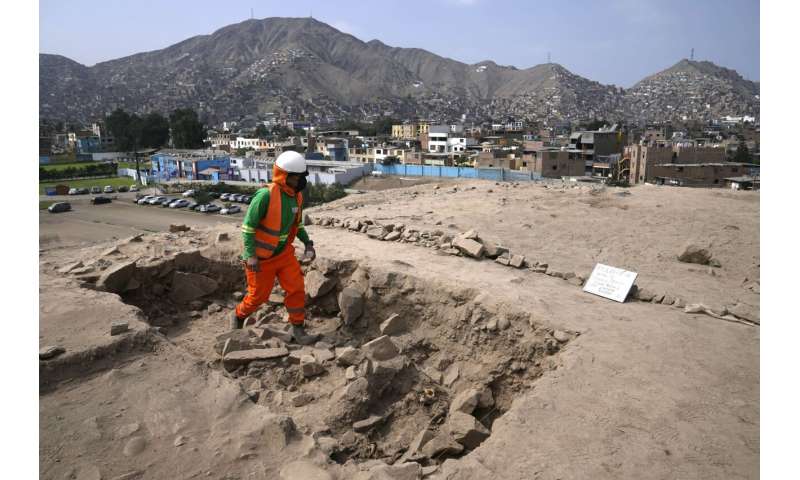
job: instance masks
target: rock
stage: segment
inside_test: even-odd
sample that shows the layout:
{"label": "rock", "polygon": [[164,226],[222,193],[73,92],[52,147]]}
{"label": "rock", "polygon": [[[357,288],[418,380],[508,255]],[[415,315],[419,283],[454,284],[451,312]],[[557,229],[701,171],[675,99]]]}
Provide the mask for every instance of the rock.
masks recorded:
{"label": "rock", "polygon": [[484,440],[490,436],[491,432],[479,422],[471,415],[457,411],[449,414],[447,421],[447,429],[454,440],[469,449],[473,449],[480,445]]}
{"label": "rock", "polygon": [[352,287],[345,287],[340,293],[338,297],[338,303],[342,316],[345,325],[350,325],[362,316],[364,307],[364,297],[360,291]]}
{"label": "rock", "polygon": [[680,298],[676,298],[674,303],[673,304],[674,307],[682,309],[685,307],[685,301]]}
{"label": "rock", "polygon": [[477,407],[482,408],[488,408],[494,406],[494,400],[492,390],[487,386],[479,391],[478,402]]}
{"label": "rock", "polygon": [[110,335],[114,336],[122,334],[128,331],[129,327],[128,322],[122,321],[118,321],[111,324]]}
{"label": "rock", "polygon": [[408,447],[406,451],[403,455],[397,462],[402,464],[404,462],[416,458],[423,446],[432,439],[434,438],[435,434],[430,430],[426,428],[417,434]]}
{"label": "rock", "polygon": [[432,466],[422,467],[422,468],[421,474],[422,472],[422,477],[424,478],[434,473],[439,469],[439,465],[430,465]]}
{"label": "rock", "polygon": [[362,345],[362,349],[369,358],[376,361],[382,361],[389,360],[395,357],[399,354],[399,350],[392,340],[386,335],[384,335]]}
{"label": "rock", "polygon": [[348,381],[358,378],[358,373],[356,367],[352,365],[348,367],[347,368],[345,372],[345,379]]}
{"label": "rock", "polygon": [[221,311],[222,310],[222,306],[217,303],[211,303],[207,308],[208,313],[216,313]]}
{"label": "rock", "polygon": [[552,335],[558,342],[563,343],[567,342],[570,338],[570,336],[565,332],[561,330],[555,330]]}
{"label": "rock", "polygon": [[704,265],[708,264],[708,263],[711,258],[711,253],[705,248],[699,246],[699,245],[690,243],[685,246],[683,252],[678,256],[678,260],[685,263],[692,263]]}
{"label": "rock", "polygon": [[138,281],[135,277],[130,279],[124,290],[126,292],[133,291],[139,289],[141,285],[139,281]]}
{"label": "rock", "polygon": [[665,296],[664,294],[655,294],[651,300],[652,303],[661,303]]}
{"label": "rock", "polygon": [[509,328],[510,326],[510,321],[504,316],[497,321],[497,327],[501,330],[505,330]]}
{"label": "rock", "polygon": [[134,470],[118,476],[113,477],[111,480],[137,480],[143,477],[145,472],[140,470]]}
{"label": "rock", "polygon": [[524,265],[525,261],[525,257],[523,255],[515,254],[513,255],[512,255],[509,261],[509,266],[516,268],[520,268]]}
{"label": "rock", "polygon": [[251,338],[250,334],[247,330],[241,329],[227,332],[216,337],[214,349],[218,355],[222,355],[223,348],[228,340],[232,340],[228,344],[228,353],[241,350],[247,350],[251,348]]}
{"label": "rock", "polygon": [[483,245],[476,241],[471,239],[459,237],[453,240],[452,245],[457,249],[463,254],[471,257],[480,259],[483,255],[484,251]]}
{"label": "rock", "polygon": [[760,314],[759,309],[753,306],[741,303],[737,303],[737,304],[729,309],[729,313],[741,319],[747,320],[756,324],[760,324]]}
{"label": "rock", "polygon": [[139,233],[141,234],[137,234],[131,237],[127,240],[127,243],[140,243],[142,242],[143,234]]}
{"label": "rock", "polygon": [[187,226],[182,224],[171,224],[169,227],[169,231],[170,233],[174,233],[185,232],[190,230],[190,227]]}
{"label": "rock", "polygon": [[407,330],[408,326],[406,322],[403,317],[400,317],[400,315],[395,313],[391,315],[388,319],[381,323],[380,328],[381,333],[385,335],[397,335],[403,333]]}
{"label": "rock", "polygon": [[505,266],[509,266],[510,260],[506,253],[494,259],[498,263]]}
{"label": "rock", "polygon": [[448,432],[441,431],[435,437],[430,440],[421,448],[420,453],[428,458],[436,458],[445,455],[455,455],[460,453],[463,451],[464,447],[453,439]]}
{"label": "rock", "polygon": [[366,233],[368,237],[380,240],[382,240],[386,237],[389,232],[382,226],[372,226],[367,229]]}
{"label": "rock", "polygon": [[422,474],[422,468],[419,463],[414,462],[402,463],[398,462],[393,465],[384,464],[373,467],[369,470],[367,475],[363,480],[418,480]]}
{"label": "rock", "polygon": [[244,293],[240,291],[237,291],[233,292],[232,296],[235,301],[241,301],[244,297]]}
{"label": "rock", "polygon": [[114,246],[106,250],[100,255],[104,256],[102,257],[115,255],[121,253],[118,247]]}
{"label": "rock", "polygon": [[39,354],[39,360],[46,360],[51,359],[61,354],[65,353],[65,348],[61,346],[47,346],[40,349]]}
{"label": "rock", "polygon": [[314,270],[310,270],[305,276],[305,288],[306,296],[310,299],[316,299],[330,292],[335,287],[337,282],[335,278],[329,278],[324,276],[321,272]]}
{"label": "rock", "polygon": [[383,417],[376,415],[372,415],[366,419],[358,421],[353,424],[353,430],[357,432],[364,432],[369,430],[383,421],[384,419]]}
{"label": "rock", "polygon": [[335,357],[334,353],[328,349],[322,349],[316,348],[312,350],[312,354],[319,363],[323,363],[326,361],[333,360]]}
{"label": "rock", "polygon": [[459,235],[459,238],[474,240],[476,241],[479,240],[479,235],[477,231],[473,229],[471,229]]}
{"label": "rock", "polygon": [[661,303],[665,305],[673,305],[675,302],[675,298],[670,295],[664,295],[663,299],[662,299]]}
{"label": "rock", "polygon": [[579,276],[573,276],[569,278],[568,277],[567,282],[570,284],[576,286],[582,286],[584,282],[583,278]]}
{"label": "rock", "polygon": [[284,347],[279,348],[264,348],[244,350],[239,350],[226,353],[223,359],[223,363],[227,370],[231,370],[241,365],[245,365],[251,362],[275,359],[288,356],[290,352]]}
{"label": "rock", "polygon": [[172,281],[172,288],[170,294],[171,299],[176,303],[183,304],[191,302],[191,301],[215,292],[218,287],[218,283],[212,279],[200,274],[174,271]]}
{"label": "rock", "polygon": [[454,364],[448,368],[443,377],[443,385],[447,387],[452,386],[455,381],[459,378],[460,373],[460,369],[458,365]]}
{"label": "rock", "polygon": [[291,401],[293,406],[298,408],[306,405],[310,403],[314,400],[314,396],[308,393],[300,393],[292,397]]}
{"label": "rock", "polygon": [[400,238],[401,234],[401,232],[395,230],[386,235],[384,238],[385,241],[396,241]]}
{"label": "rock", "polygon": [[180,435],[175,438],[173,445],[174,447],[178,447],[182,446],[186,443],[187,439],[182,435]]}
{"label": "rock", "polygon": [[321,365],[313,355],[303,355],[300,360],[301,371],[304,377],[310,377],[314,376],[319,375],[325,372],[325,368]]}
{"label": "rock", "polygon": [[84,265],[82,261],[76,261],[78,262],[71,263],[65,266],[58,270],[59,273],[66,274],[71,272],[82,267],[84,267]]}
{"label": "rock", "polygon": [[283,466],[280,470],[279,475],[281,480],[334,480],[333,476],[320,467],[306,460],[297,460]]}
{"label": "rock", "polygon": [[136,261],[119,263],[106,269],[97,281],[97,287],[101,290],[117,294],[122,293],[129,283],[136,270]]}
{"label": "rock", "polygon": [[505,247],[499,246],[493,242],[485,240],[483,240],[482,243],[485,249],[485,256],[491,259],[495,259],[504,254],[508,253],[508,249]]}
{"label": "rock", "polygon": [[450,403],[449,411],[449,415],[451,415],[455,412],[461,412],[467,414],[472,414],[478,404],[478,402],[481,397],[481,392],[473,387],[457,394]]}
{"label": "rock", "polygon": [[650,302],[655,297],[655,293],[647,289],[643,288],[637,288],[635,295],[638,300],[646,302]]}
{"label": "rock", "polygon": [[226,242],[229,241],[229,237],[228,233],[220,232],[222,233],[218,233],[216,239],[216,243]]}
{"label": "rock", "polygon": [[126,438],[137,432],[140,428],[140,424],[137,422],[124,425],[117,430],[115,437],[117,439],[121,439]]}
{"label": "rock", "polygon": [[146,445],[146,441],[142,436],[137,436],[130,439],[125,445],[123,450],[123,454],[128,457],[137,455],[144,451]]}
{"label": "rock", "polygon": [[338,354],[336,358],[338,364],[344,366],[348,366],[355,365],[361,362],[363,358],[362,352],[358,349],[351,347],[345,347],[341,349],[337,349]]}
{"label": "rock", "polygon": [[718,259],[712,258],[708,261],[708,265],[712,267],[719,268],[721,267],[721,264]]}

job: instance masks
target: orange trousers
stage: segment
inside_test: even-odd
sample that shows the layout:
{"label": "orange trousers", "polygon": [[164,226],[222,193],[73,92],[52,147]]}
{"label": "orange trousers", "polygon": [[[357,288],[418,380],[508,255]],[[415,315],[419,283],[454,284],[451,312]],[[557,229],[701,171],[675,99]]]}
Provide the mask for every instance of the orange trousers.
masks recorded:
{"label": "orange trousers", "polygon": [[297,325],[303,325],[305,317],[305,302],[304,279],[300,265],[294,254],[295,250],[292,245],[287,245],[284,250],[276,256],[260,261],[258,272],[253,271],[245,266],[247,285],[247,294],[236,307],[236,314],[239,319],[245,319],[267,301],[272,291],[276,275],[280,285],[286,292],[284,303],[289,315],[289,323]]}

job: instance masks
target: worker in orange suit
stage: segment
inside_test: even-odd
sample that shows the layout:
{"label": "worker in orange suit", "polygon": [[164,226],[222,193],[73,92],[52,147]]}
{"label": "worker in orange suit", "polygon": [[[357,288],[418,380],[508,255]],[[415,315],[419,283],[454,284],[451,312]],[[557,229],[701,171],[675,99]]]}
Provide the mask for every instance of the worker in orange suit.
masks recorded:
{"label": "worker in orange suit", "polygon": [[311,262],[316,256],[313,244],[305,230],[302,219],[303,196],[301,191],[306,187],[308,174],[304,157],[296,151],[286,151],[277,158],[273,168],[273,182],[257,191],[250,204],[242,225],[244,251],[242,258],[246,264],[247,294],[237,306],[231,318],[231,329],[243,328],[247,318],[269,299],[276,277],[286,293],[284,304],[288,312],[289,330],[282,336],[285,341],[307,345],[316,341],[318,336],[308,334],[305,329],[305,298],[304,279],[300,264],[295,256],[293,242],[296,237],[305,245],[304,261]]}

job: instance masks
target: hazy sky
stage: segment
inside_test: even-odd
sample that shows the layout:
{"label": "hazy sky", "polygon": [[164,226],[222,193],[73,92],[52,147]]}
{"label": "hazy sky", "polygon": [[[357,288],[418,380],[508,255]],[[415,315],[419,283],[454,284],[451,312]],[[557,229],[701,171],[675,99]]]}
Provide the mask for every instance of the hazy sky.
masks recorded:
{"label": "hazy sky", "polygon": [[499,64],[527,68],[547,61],[547,55],[574,73],[602,83],[628,87],[645,76],[667,68],[682,58],[689,58],[691,48],[695,47],[695,59],[708,60],[736,71],[749,80],[759,80],[760,17],[758,0],[574,0],[566,2],[528,0],[403,0],[399,1],[215,0],[40,0],[40,52],[60,54],[87,65],[144,51],[161,49],[195,35],[208,34],[224,26],[250,18],[252,8],[254,17],[305,17],[309,15],[366,41],[376,38],[391,46],[420,48],[467,63],[492,60]]}

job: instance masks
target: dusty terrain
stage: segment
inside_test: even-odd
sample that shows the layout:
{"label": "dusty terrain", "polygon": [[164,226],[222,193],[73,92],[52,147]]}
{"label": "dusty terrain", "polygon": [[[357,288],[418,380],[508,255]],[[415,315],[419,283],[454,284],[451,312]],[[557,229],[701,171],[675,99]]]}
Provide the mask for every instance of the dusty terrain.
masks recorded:
{"label": "dusty terrain", "polygon": [[[308,229],[320,256],[306,271],[310,327],[323,336],[323,344],[290,350],[269,331],[280,327],[284,312],[277,297],[257,315],[250,335],[225,336],[226,315],[245,283],[237,259],[239,240],[236,223],[191,224],[191,231],[123,237],[80,248],[49,244],[40,253],[40,347],[61,346],[66,352],[40,363],[40,478],[320,478],[501,478],[505,479],[630,478],[758,478],[759,459],[759,193],[644,186],[625,189],[468,181],[421,185],[354,195],[309,211]],[[579,285],[597,262],[638,272],[637,292],[623,304],[583,292]],[[497,243],[526,258],[520,268],[458,254],[447,240],[473,228],[483,243]],[[707,247],[719,267],[679,262],[677,257],[689,240]],[[183,287],[196,275],[213,280],[214,288],[197,298]],[[389,338],[397,350],[381,358],[367,342]],[[455,419],[480,423],[454,445]],[[240,363],[236,357],[277,351],[275,358]],[[701,303],[717,314],[687,313],[681,306]],[[135,262],[123,284],[113,284],[120,266]],[[109,336],[112,322],[127,322],[129,332]],[[462,400],[474,390],[477,401],[465,408]],[[399,327],[382,324],[396,313]],[[385,237],[403,223],[403,235]],[[426,428],[432,436],[415,449]]]}

